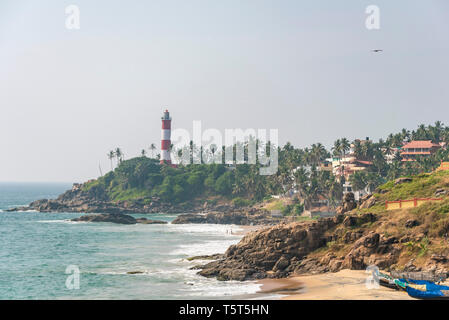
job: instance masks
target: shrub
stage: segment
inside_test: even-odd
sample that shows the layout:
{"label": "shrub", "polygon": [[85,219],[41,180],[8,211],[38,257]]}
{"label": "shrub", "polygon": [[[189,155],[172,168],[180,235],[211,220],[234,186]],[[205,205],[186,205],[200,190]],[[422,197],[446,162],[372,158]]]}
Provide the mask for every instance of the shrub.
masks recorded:
{"label": "shrub", "polygon": [[251,205],[251,201],[249,200],[238,197],[232,200],[232,204],[237,207],[243,207]]}

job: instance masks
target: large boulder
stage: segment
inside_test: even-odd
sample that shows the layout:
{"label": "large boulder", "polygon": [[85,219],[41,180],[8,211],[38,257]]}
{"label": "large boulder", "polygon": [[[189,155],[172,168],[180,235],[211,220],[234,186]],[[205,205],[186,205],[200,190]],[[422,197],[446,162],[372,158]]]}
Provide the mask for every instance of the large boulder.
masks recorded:
{"label": "large boulder", "polygon": [[78,218],[75,218],[70,221],[81,222],[107,222],[121,224],[136,224],[137,220],[131,216],[123,214],[91,214],[87,215],[84,215]]}
{"label": "large boulder", "polygon": [[359,207],[360,209],[369,208],[373,207],[376,203],[377,202],[376,198],[372,195],[366,195],[360,199],[361,203]]}
{"label": "large boulder", "polygon": [[351,192],[349,192],[345,194],[342,201],[342,205],[338,208],[337,207],[337,212],[338,214],[342,214],[353,210],[357,207],[357,203],[355,201],[355,197],[353,193]]}
{"label": "large boulder", "polygon": [[155,220],[144,218],[138,218],[140,219],[136,219],[137,223],[144,224],[166,224],[169,223],[165,221]]}

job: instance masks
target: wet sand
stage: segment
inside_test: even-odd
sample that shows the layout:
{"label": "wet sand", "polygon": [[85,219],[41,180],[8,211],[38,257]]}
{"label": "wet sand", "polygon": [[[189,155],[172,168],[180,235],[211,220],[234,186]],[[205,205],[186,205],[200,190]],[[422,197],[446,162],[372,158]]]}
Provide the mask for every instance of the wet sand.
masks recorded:
{"label": "wet sand", "polygon": [[311,275],[297,276],[285,279],[267,279],[259,281],[262,285],[260,293],[269,294],[275,293],[285,295],[281,300],[413,300],[405,291],[398,291],[380,286],[376,289],[370,289],[364,284],[369,274],[362,270],[343,270],[336,273],[328,273],[316,275]]}

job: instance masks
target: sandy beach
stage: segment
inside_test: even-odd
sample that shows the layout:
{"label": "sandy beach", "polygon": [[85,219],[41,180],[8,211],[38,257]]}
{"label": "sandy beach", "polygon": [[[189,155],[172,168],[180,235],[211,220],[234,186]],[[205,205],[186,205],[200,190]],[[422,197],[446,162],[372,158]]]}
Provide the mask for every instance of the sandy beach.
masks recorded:
{"label": "sandy beach", "polygon": [[262,285],[261,289],[261,293],[274,293],[287,295],[281,300],[414,300],[406,292],[398,291],[380,286],[376,289],[368,289],[365,284],[366,279],[369,275],[363,270],[342,270],[336,273],[329,273],[314,275],[297,276],[285,279],[266,279],[259,281]]}
{"label": "sandy beach", "polygon": [[232,234],[237,235],[241,235],[243,236],[251,232],[256,231],[267,227],[269,226],[259,225],[239,225],[237,230],[232,230]]}

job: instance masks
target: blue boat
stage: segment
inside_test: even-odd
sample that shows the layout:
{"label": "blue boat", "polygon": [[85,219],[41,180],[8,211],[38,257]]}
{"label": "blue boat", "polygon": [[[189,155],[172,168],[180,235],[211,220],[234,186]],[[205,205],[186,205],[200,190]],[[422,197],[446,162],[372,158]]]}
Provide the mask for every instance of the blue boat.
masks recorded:
{"label": "blue boat", "polygon": [[449,300],[449,286],[445,286],[436,284],[432,282],[423,280],[412,280],[398,279],[401,283],[405,284],[405,289],[410,296],[414,298],[421,299],[440,299]]}

